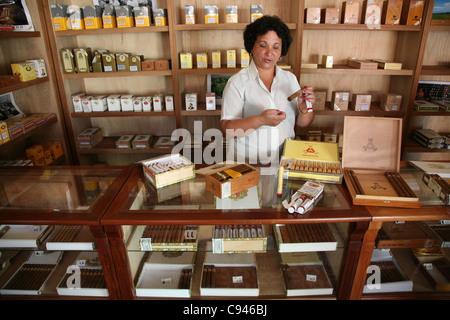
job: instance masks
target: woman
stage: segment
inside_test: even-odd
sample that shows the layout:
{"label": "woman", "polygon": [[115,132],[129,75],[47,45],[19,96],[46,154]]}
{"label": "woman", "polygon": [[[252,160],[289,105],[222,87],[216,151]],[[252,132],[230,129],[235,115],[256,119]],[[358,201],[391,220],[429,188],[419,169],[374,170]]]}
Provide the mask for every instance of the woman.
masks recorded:
{"label": "woman", "polygon": [[288,27],[277,16],[263,16],[247,26],[244,35],[244,41],[245,49],[250,53],[252,60],[249,67],[242,70],[230,78],[223,93],[223,100],[221,126],[227,137],[236,137],[234,147],[228,148],[227,158],[250,163],[259,163],[266,164],[278,162],[282,146],[286,139],[295,137],[295,125],[302,127],[308,126],[314,118],[314,113],[307,112],[306,99],[314,104],[315,98],[312,87],[304,87],[302,91],[303,95],[291,102],[286,98],[301,89],[295,76],[290,72],[283,70],[276,65],[282,56],[286,55],[292,41]]}

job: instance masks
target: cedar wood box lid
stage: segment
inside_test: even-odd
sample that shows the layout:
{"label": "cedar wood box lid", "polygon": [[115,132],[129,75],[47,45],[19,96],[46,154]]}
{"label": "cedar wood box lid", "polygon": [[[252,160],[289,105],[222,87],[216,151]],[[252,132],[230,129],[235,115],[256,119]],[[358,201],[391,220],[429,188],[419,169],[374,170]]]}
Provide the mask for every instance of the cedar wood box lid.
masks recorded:
{"label": "cedar wood box lid", "polygon": [[400,168],[402,122],[402,118],[367,117],[351,116],[346,116],[344,119],[343,145],[342,156],[342,167],[345,169],[370,169],[399,172]]}

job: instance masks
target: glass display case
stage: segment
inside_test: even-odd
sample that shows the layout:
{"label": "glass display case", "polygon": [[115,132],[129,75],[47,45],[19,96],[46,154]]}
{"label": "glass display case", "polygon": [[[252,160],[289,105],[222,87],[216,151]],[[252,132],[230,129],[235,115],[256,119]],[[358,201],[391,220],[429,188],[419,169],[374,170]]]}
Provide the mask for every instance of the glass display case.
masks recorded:
{"label": "glass display case", "polygon": [[277,196],[277,171],[271,172],[270,168],[259,168],[259,183],[229,197],[219,198],[208,190],[205,176],[197,173],[193,178],[156,189],[144,175],[142,167],[136,167],[101,222],[107,232],[123,297],[128,299],[165,298],[233,297],[286,298],[318,297],[334,299],[345,299],[349,295],[353,280],[363,235],[371,219],[365,207],[351,205],[345,186],[338,184],[325,184],[324,192],[314,205],[313,209],[305,214],[289,213],[283,204],[307,181],[284,179],[282,197]]}
{"label": "glass display case", "polygon": [[62,167],[0,167],[0,295],[2,299],[19,299],[40,297],[54,299],[75,297],[120,299],[120,293],[112,264],[108,241],[100,225],[100,220],[130,173],[132,167]]}

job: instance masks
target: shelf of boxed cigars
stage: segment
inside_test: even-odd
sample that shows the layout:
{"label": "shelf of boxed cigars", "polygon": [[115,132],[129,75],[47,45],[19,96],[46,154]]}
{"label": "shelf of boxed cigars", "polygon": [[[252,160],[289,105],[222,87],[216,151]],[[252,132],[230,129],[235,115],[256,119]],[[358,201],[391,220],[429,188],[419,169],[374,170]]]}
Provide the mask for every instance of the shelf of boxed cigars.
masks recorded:
{"label": "shelf of boxed cigars", "polygon": [[450,75],[450,66],[422,66],[421,75]]}
{"label": "shelf of boxed cigars", "polygon": [[380,108],[380,102],[372,102],[369,111],[358,111],[352,110],[350,106],[348,110],[333,110],[331,107],[331,102],[327,101],[325,104],[325,110],[314,110],[315,115],[331,115],[336,116],[334,115],[351,116],[391,116],[396,117],[403,116],[405,112],[403,111],[385,111]]}
{"label": "shelf of boxed cigars", "polygon": [[136,33],[159,32],[169,32],[169,26],[149,26],[147,27],[140,27],[118,28],[109,28],[93,29],[71,30],[60,30],[54,33],[56,37],[87,35],[98,35],[111,34],[132,33]]}
{"label": "shelf of boxed cigars", "polygon": [[406,76],[413,76],[413,70],[405,69],[398,70],[382,69],[359,69],[350,67],[346,65],[333,65],[333,68],[325,68],[319,65],[318,68],[302,68],[301,71],[302,74],[325,74],[329,75],[334,74],[357,75],[383,75]]}
{"label": "shelf of boxed cigars", "polygon": [[[244,30],[249,23],[214,23],[204,24],[199,23],[199,24],[175,24],[175,30],[180,31],[188,31],[203,30],[207,31],[214,30]],[[286,24],[290,30],[297,30],[297,23],[286,23]]]}
{"label": "shelf of boxed cigars", "polygon": [[107,136],[102,139],[96,146],[92,148],[82,149],[80,147],[79,152],[81,154],[98,154],[102,153],[106,154],[129,153],[140,153],[151,154],[170,153],[172,148],[142,148],[138,149],[128,148],[116,148],[116,141],[121,137],[117,136]]}
{"label": "shelf of boxed cigars", "polygon": [[110,72],[104,72],[82,73],[75,73],[71,74],[67,73],[63,75],[65,79],[73,79],[96,78],[119,77],[134,77],[157,76],[168,76],[172,75],[172,70],[164,70],[162,71],[139,71],[131,72],[133,71]]}
{"label": "shelf of boxed cigars", "polygon": [[383,25],[385,24],[369,26],[365,24],[327,24],[323,23],[319,24],[311,24],[305,23],[302,27],[306,30],[345,30],[380,31],[421,31],[421,26],[409,25]]}
{"label": "shelf of boxed cigars", "polygon": [[136,117],[158,116],[173,116],[175,115],[174,111],[152,111],[148,112],[144,111],[145,112],[125,111],[105,111],[101,112],[72,112],[71,115],[72,118],[81,118],[104,117],[133,117],[138,116]]}

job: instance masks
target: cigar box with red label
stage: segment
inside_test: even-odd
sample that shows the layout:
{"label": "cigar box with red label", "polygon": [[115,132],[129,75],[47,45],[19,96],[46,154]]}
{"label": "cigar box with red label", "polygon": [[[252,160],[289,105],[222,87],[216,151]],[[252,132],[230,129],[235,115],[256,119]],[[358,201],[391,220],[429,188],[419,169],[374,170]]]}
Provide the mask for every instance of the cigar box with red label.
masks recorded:
{"label": "cigar box with red label", "polygon": [[402,129],[402,118],[370,117],[353,117],[345,116],[344,123],[342,162],[345,182],[355,205],[368,205],[394,207],[418,208],[422,205],[419,199],[405,180],[400,175],[400,164]]}

